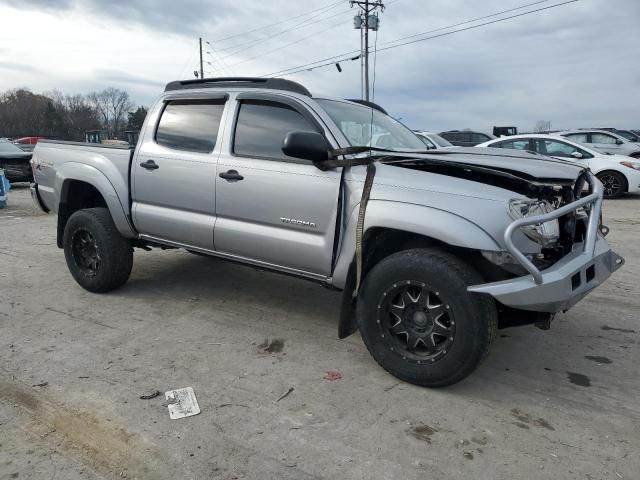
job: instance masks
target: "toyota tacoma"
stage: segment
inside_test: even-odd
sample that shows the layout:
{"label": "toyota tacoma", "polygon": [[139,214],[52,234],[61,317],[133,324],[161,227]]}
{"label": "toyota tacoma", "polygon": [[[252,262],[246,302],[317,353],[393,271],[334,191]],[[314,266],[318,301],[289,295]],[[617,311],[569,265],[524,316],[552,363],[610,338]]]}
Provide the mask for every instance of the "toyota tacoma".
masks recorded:
{"label": "toyota tacoma", "polygon": [[122,286],[131,274],[135,249],[179,248],[300,277],[343,292],[338,334],[342,338],[358,330],[373,358],[390,373],[407,382],[432,387],[453,384],[470,374],[485,358],[499,327],[530,323],[547,329],[555,313],[568,310],[624,263],[604,239],[607,229],[601,223],[602,185],[585,166],[550,159],[534,153],[496,149],[454,148],[428,151],[416,135],[373,103],[314,97],[299,83],[277,78],[218,78],[171,82],[148,113],[136,148],[41,140],[34,151],[32,196],[43,210],[57,212],[57,240],[74,280],[90,292],[107,292]]}

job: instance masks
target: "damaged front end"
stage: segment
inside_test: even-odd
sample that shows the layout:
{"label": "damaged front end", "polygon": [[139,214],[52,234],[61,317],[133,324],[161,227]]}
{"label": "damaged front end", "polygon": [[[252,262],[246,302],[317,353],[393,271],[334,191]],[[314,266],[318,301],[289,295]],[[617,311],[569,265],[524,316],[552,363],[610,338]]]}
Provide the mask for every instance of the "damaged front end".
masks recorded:
{"label": "damaged front end", "polygon": [[[604,236],[605,228],[600,227],[603,187],[593,174],[585,170],[574,185],[572,194],[565,193],[557,208],[543,212],[537,211],[532,215],[523,215],[512,222],[504,233],[505,252],[515,264],[525,270],[527,274],[496,282],[468,287],[469,291],[488,294],[507,307],[525,311],[554,313],[568,310],[592,290],[602,283],[624,263],[624,259],[612,251]],[[536,255],[526,254],[514,243],[514,237],[518,232],[531,235],[534,228],[542,246],[540,253]],[[589,184],[589,194],[582,195],[585,182]],[[552,241],[554,234],[558,239]]]}
{"label": "damaged front end", "polygon": [[407,159],[390,158],[383,162],[407,168],[460,178],[514,192],[514,197],[504,205],[509,221],[503,230],[493,232],[497,241],[504,247],[500,250],[482,251],[482,256],[501,271],[500,275],[488,275],[490,283],[468,287],[469,291],[491,295],[497,302],[501,314],[512,317],[510,323],[534,323],[543,328],[548,328],[550,320],[555,313],[569,309],[605,280],[625,262],[621,257],[613,252],[605,239],[608,229],[601,224],[603,186],[590,171],[576,164],[561,162],[537,155],[526,156],[522,153],[479,153],[458,150],[445,156]]}

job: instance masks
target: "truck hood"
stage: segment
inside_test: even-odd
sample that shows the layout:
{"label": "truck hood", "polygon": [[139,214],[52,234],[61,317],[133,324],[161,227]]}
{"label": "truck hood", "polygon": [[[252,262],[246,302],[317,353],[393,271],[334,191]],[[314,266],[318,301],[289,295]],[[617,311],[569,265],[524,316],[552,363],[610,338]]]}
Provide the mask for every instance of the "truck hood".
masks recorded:
{"label": "truck hood", "polygon": [[380,159],[382,163],[399,167],[447,175],[503,188],[527,195],[536,193],[541,187],[573,185],[577,179],[586,169],[581,165],[571,162],[556,160],[545,156],[530,152],[492,148],[457,147],[421,154],[393,152]]}

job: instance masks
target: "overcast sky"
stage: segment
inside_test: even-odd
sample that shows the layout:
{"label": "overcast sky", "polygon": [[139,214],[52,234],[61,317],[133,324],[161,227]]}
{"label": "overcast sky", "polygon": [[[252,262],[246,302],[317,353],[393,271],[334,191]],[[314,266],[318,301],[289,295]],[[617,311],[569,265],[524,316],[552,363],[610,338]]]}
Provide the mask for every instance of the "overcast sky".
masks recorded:
{"label": "overcast sky", "polygon": [[[295,3],[288,0],[110,0],[0,0],[0,91],[24,86],[37,93],[54,89],[70,93],[84,93],[112,86],[128,90],[135,102],[148,106],[168,81],[191,77],[198,66],[197,39],[200,35],[214,47],[205,44],[206,75],[262,75],[359,49],[359,34],[351,22],[357,8],[350,9],[348,1],[316,0]],[[491,25],[380,52],[376,64],[375,100],[410,127],[440,131],[455,128],[471,128],[489,131],[493,125],[516,125],[522,130],[533,129],[537,120],[551,120],[554,128],[589,126],[640,127],[640,0],[584,0]],[[388,8],[382,13],[377,45],[381,47],[398,38],[445,27],[532,3],[536,0],[387,0]],[[360,96],[359,60],[342,62],[342,73],[332,66],[286,76],[305,84],[313,93],[352,98]],[[562,2],[552,0],[481,21],[483,22]],[[251,31],[296,16],[290,21]]]}

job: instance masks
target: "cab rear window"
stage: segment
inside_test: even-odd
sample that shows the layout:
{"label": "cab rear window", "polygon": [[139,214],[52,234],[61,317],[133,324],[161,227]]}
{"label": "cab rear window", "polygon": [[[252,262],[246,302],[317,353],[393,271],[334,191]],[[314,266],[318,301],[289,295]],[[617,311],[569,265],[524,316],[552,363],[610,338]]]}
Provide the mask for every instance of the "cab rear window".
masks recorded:
{"label": "cab rear window", "polygon": [[211,153],[215,147],[225,102],[221,99],[213,100],[184,100],[168,102],[164,109],[157,128],[155,139],[157,144],[173,149],[201,153]]}

